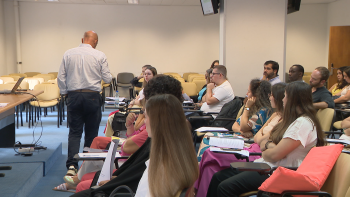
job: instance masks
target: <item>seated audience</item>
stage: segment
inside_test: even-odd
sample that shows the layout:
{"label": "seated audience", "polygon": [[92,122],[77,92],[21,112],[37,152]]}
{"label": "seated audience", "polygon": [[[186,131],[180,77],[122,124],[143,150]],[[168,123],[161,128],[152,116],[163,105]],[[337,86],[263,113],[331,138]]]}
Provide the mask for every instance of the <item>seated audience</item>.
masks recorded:
{"label": "seated audience", "polygon": [[211,83],[207,84],[207,89],[205,97],[206,101],[206,102],[203,103],[201,107],[201,111],[206,112],[220,112],[221,109],[223,105],[229,102],[235,98],[234,93],[230,83],[227,80],[227,71],[225,66],[221,65],[216,65],[218,66],[215,66],[210,76]]}
{"label": "seated audience", "polygon": [[207,71],[206,69],[205,80],[206,78],[206,83],[199,92],[198,94],[198,98],[196,104],[195,103],[196,108],[200,108],[205,101],[206,101],[206,97],[205,97],[207,89],[207,83],[208,85],[211,81],[210,80],[210,76],[212,72],[212,69],[208,69]]}
{"label": "seated audience", "polygon": [[263,75],[260,79],[260,80],[264,80],[268,81],[273,85],[277,83],[279,83],[282,81],[279,78],[278,72],[279,68],[279,64],[276,62],[271,60],[264,62],[264,71]]}
{"label": "seated audience", "polygon": [[[230,167],[230,163],[235,162],[245,162],[245,160],[237,159],[234,154],[228,154],[216,153],[209,150],[211,149],[206,149],[203,154],[200,163],[200,174],[198,179],[195,184],[195,188],[197,189],[197,196],[205,196],[211,179],[214,173],[225,169]],[[272,86],[270,97],[271,106],[275,109],[275,111],[264,125],[258,132],[254,137],[254,143],[248,147],[244,147],[244,150],[248,150],[250,152],[260,152],[260,148],[258,144],[263,140],[269,138],[271,130],[276,124],[282,120],[283,109],[283,105],[282,98],[283,100],[286,84],[284,83],[279,83]],[[249,159],[251,161],[260,158],[259,156],[250,156]],[[207,138],[203,137],[203,142]]]}
{"label": "seated audience", "polygon": [[142,68],[142,73],[138,76],[132,79],[130,82],[134,87],[139,87],[141,88],[143,84],[143,83],[138,81],[143,78],[144,78],[144,73],[147,68],[151,68],[153,66],[149,65],[144,65]]}
{"label": "seated audience", "polygon": [[[262,158],[253,161],[266,163],[272,167],[283,166],[298,167],[301,163],[311,148],[315,146],[322,146],[325,144],[324,135],[319,122],[316,116],[316,111],[312,103],[311,89],[309,85],[303,82],[293,82],[287,85],[283,101],[284,107],[283,119],[271,131],[269,139],[262,140],[260,143],[260,147],[262,151]],[[229,168],[216,173],[213,177],[208,188],[207,196],[238,196],[243,193],[256,190],[270,175],[262,175],[255,171],[241,171]]]}
{"label": "seated audience", "polygon": [[338,68],[337,73],[337,83],[334,84],[329,90],[332,94],[332,96],[340,96],[341,94],[342,89],[348,84],[344,78],[343,74],[344,70],[348,67],[345,66],[343,67]]}
{"label": "seated audience", "polygon": [[302,65],[296,64],[291,67],[290,66],[289,72],[289,76],[288,74],[289,81],[287,82],[299,81],[303,81],[304,83],[303,79],[304,73],[304,69]]}
{"label": "seated audience", "polygon": [[150,154],[150,159],[145,162],[146,168],[139,183],[135,197],[154,196],[175,196],[177,192],[187,188],[192,189],[193,184],[198,177],[198,164],[196,158],[195,151],[192,142],[189,128],[187,126],[186,120],[182,108],[182,104],[175,96],[167,94],[153,96],[147,101],[145,114],[146,116],[146,126],[148,131],[148,135],[152,138]]}
{"label": "seated audience", "polygon": [[232,128],[233,131],[247,138],[253,137],[261,128],[266,122],[269,118],[271,114],[271,105],[269,100],[269,96],[271,92],[271,84],[265,80],[261,81],[258,79],[252,79],[248,87],[247,97],[248,99],[246,103],[242,114],[236,121],[233,125]]}
{"label": "seated audience", "polygon": [[[108,195],[117,187],[121,185],[128,185],[135,193],[139,182],[146,168],[145,163],[149,158],[149,154],[150,148],[151,138],[148,138],[144,144],[133,154],[129,158],[121,167],[114,172],[111,180],[107,182],[102,182],[100,188],[93,190],[88,188],[91,184],[96,185],[98,177],[98,173],[95,175],[94,180],[86,180],[84,186],[81,190],[85,188],[88,190],[78,191],[77,187],[77,193],[73,195],[73,197],[88,196],[92,195],[95,193],[102,193]],[[183,101],[182,94],[182,87],[180,82],[176,79],[170,76],[164,75],[158,75],[149,81],[147,86],[144,89],[144,93],[147,105],[147,100],[151,97],[155,95],[162,94],[171,94],[178,98],[181,103]]]}
{"label": "seated audience", "polygon": [[331,94],[324,86],[329,77],[329,72],[327,68],[323,67],[317,67],[311,74],[310,81],[310,85],[312,88],[312,94],[313,104],[316,109],[333,108],[335,107],[335,105]]}
{"label": "seated audience", "polygon": [[216,66],[219,65],[219,60],[214,60],[211,65],[210,69],[212,69]]}
{"label": "seated audience", "polygon": [[350,88],[350,67],[349,67],[345,69],[343,73],[344,79],[347,83],[347,84],[342,90],[340,94],[340,97],[334,100],[335,103],[341,103],[350,102],[350,91],[348,91]]}

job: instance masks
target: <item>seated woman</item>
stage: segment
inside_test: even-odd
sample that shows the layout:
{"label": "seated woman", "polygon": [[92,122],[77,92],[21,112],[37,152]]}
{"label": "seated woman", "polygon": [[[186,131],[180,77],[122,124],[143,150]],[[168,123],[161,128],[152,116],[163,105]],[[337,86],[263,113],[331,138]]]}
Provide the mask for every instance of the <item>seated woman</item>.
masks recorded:
{"label": "seated woman", "polygon": [[[285,166],[298,167],[312,147],[317,146],[322,146],[325,144],[324,135],[319,122],[316,116],[316,112],[312,100],[311,87],[307,84],[303,82],[293,82],[287,85],[283,102],[284,109],[283,120],[276,125],[271,131],[269,139],[261,140],[260,147],[262,151],[262,158],[253,161],[266,163],[272,167]],[[211,180],[207,194],[207,196],[238,196],[243,193],[255,190],[270,176],[266,175],[262,175],[255,171],[241,171],[229,168],[216,173]]]}
{"label": "seated woman", "polygon": [[[144,72],[144,77],[143,88],[135,99],[131,101],[128,107],[130,108],[134,106],[140,107],[141,106],[141,102],[144,98],[144,92],[143,94],[144,88],[153,77],[157,75],[157,71],[156,68],[152,67],[147,67],[147,68]],[[114,117],[114,113],[116,112],[112,112],[109,116],[107,122],[105,130],[105,135],[106,137],[110,137],[113,136],[114,132],[112,128],[112,124]]]}
{"label": "seated woman", "polygon": [[210,69],[212,69],[217,65],[219,65],[219,60],[214,60],[211,65]]}
{"label": "seated woman", "polygon": [[198,177],[198,166],[189,128],[187,126],[186,120],[182,108],[182,104],[175,96],[167,94],[153,96],[147,101],[145,115],[146,113],[146,126],[148,131],[149,137],[152,137],[150,155],[150,159],[145,162],[146,169],[139,183],[135,197],[154,196],[175,196],[177,192],[187,188],[192,189],[193,183]]}
{"label": "seated woman", "polygon": [[[203,153],[200,165],[200,174],[198,179],[195,184],[195,188],[197,189],[197,196],[205,196],[209,186],[210,181],[213,175],[217,172],[225,169],[230,167],[230,163],[238,161],[245,162],[245,160],[238,160],[234,154],[225,154],[212,152],[208,149]],[[261,152],[259,145],[262,140],[269,138],[272,128],[282,119],[283,108],[283,104],[282,99],[283,99],[286,85],[285,83],[279,83],[272,86],[272,91],[270,95],[270,99],[271,105],[275,110],[275,111],[264,125],[256,134],[254,137],[254,143],[249,147],[245,147],[244,150],[248,150],[250,152]],[[260,158],[259,156],[250,156],[249,159],[251,161]]]}
{"label": "seated woman", "polygon": [[212,73],[212,69],[208,69],[207,71],[206,69],[205,80],[206,78],[206,83],[199,92],[198,95],[197,102],[195,104],[196,108],[199,109],[200,109],[200,108],[204,102],[206,102],[205,96],[207,88],[207,84],[211,83],[210,82],[210,74]]}
{"label": "seated woman", "polygon": [[271,105],[269,101],[269,96],[271,92],[271,84],[267,81],[261,81],[258,79],[252,79],[248,87],[247,97],[248,99],[246,103],[242,114],[236,121],[233,125],[232,129],[235,133],[239,133],[246,138],[250,138],[254,136],[261,128],[269,118],[271,115]]}
{"label": "seated woman", "polygon": [[[121,147],[121,151],[120,156],[128,156],[132,154],[138,150],[144,143],[148,139],[148,134],[146,130],[146,126],[144,122],[144,114],[137,115],[134,113],[130,113],[126,119],[126,126],[127,130],[126,134],[127,138],[123,143]],[[91,180],[95,174],[94,172],[101,170],[103,165],[103,161],[99,160],[92,161],[84,161],[79,170],[77,174],[73,176],[67,175],[63,178],[66,183],[64,183],[54,188],[54,190],[67,191],[75,190],[79,191],[86,187],[83,182],[86,180]],[[106,149],[107,145],[111,142],[112,137],[97,136],[99,137],[95,137],[90,147],[94,149]],[[135,120],[137,116],[137,120]],[[135,121],[135,125],[133,124]]]}
{"label": "seated woman", "polygon": [[342,90],[340,94],[340,97],[334,100],[334,103],[341,103],[350,102],[350,91],[348,91],[350,88],[350,67],[347,67],[344,71],[343,73],[344,79],[347,83],[347,84]]}
{"label": "seated woman", "polygon": [[343,73],[346,67],[347,68],[346,66],[345,66],[343,67],[338,68],[337,73],[337,83],[334,84],[329,90],[332,94],[332,96],[340,96],[342,90],[347,84],[347,83],[344,78]]}
{"label": "seated woman", "polygon": [[[113,173],[113,177],[109,182],[105,183],[99,188],[94,190],[90,189],[84,190],[73,195],[73,197],[89,196],[93,193],[97,192],[101,192],[108,195],[117,187],[121,185],[128,185],[135,193],[139,182],[146,168],[145,163],[149,158],[149,154],[150,148],[151,138],[148,138],[144,144],[133,154],[129,158],[122,166]],[[158,75],[151,80],[150,80],[144,90],[145,99],[147,105],[147,100],[151,97],[155,95],[162,94],[172,94],[181,102],[183,101],[182,92],[182,87],[180,82],[176,79],[170,76],[162,75]],[[94,180],[90,180],[90,183],[96,184],[98,176],[95,176]],[[88,184],[89,187],[92,184]]]}

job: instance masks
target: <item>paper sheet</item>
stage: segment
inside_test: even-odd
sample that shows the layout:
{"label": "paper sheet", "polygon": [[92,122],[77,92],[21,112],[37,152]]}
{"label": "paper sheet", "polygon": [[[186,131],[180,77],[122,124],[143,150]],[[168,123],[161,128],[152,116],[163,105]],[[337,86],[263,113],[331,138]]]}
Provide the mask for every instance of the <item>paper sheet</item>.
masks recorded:
{"label": "paper sheet", "polygon": [[194,131],[203,132],[217,131],[221,131],[225,132],[223,131],[228,131],[226,128],[222,127],[201,127],[197,129]]}
{"label": "paper sheet", "polygon": [[[114,105],[114,101],[105,101],[106,104],[110,105]],[[126,102],[121,102],[120,100],[119,105],[124,105],[125,103]]]}
{"label": "paper sheet", "polygon": [[[112,101],[116,100],[115,97],[106,97],[106,99],[110,100],[114,100]],[[124,99],[125,101],[125,97],[119,97],[119,102],[123,101]]]}
{"label": "paper sheet", "polygon": [[218,147],[229,148],[234,148],[243,149],[244,145],[244,140],[231,138],[225,138],[211,137],[209,141],[209,145]]}
{"label": "paper sheet", "polygon": [[8,105],[8,103],[0,103],[0,107],[4,107]]}
{"label": "paper sheet", "polygon": [[210,147],[210,151],[215,152],[231,153],[236,153],[249,157],[249,151],[245,150],[237,151],[231,151],[223,150],[219,148],[215,147]]}
{"label": "paper sheet", "polygon": [[[104,152],[100,153],[78,153],[79,157],[82,158],[90,158],[94,157],[99,158],[106,158],[107,154],[107,152]],[[118,158],[116,157],[120,157],[122,156],[118,153],[120,152],[116,152],[116,153],[115,157]]]}
{"label": "paper sheet", "polygon": [[341,139],[326,139],[328,143],[339,143],[346,144],[350,144],[350,141]]}

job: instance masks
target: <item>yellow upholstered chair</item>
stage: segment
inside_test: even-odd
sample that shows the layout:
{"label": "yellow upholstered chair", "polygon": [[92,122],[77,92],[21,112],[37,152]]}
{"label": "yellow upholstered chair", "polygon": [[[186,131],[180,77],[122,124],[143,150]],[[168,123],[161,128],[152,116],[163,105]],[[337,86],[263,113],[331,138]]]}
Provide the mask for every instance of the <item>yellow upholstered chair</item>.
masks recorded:
{"label": "yellow upholstered chair", "polygon": [[8,75],[13,76],[27,77],[27,75],[22,73],[12,73]]}
{"label": "yellow upholstered chair", "polygon": [[12,90],[14,86],[14,84],[0,84],[0,90]]}
{"label": "yellow upholstered chair", "polygon": [[1,83],[6,84],[7,82],[16,81],[11,77],[0,77],[0,78],[3,82]]}
{"label": "yellow upholstered chair", "polygon": [[187,94],[189,96],[196,96],[197,94],[196,90],[197,88],[195,83],[191,82],[185,82],[181,83],[183,88],[183,92]]}
{"label": "yellow upholstered chair", "polygon": [[19,78],[21,78],[21,76],[15,75],[5,75],[1,77],[10,77],[14,79],[14,81],[18,81]]}
{"label": "yellow upholstered chair", "polygon": [[191,74],[199,74],[195,72],[186,72],[188,73],[183,73],[183,79],[186,81],[188,81],[188,76]]}
{"label": "yellow upholstered chair", "polygon": [[29,85],[29,90],[33,90],[36,85],[39,84],[40,84],[40,83],[39,79],[41,79],[43,82],[43,79],[42,78],[25,78],[23,81],[27,82]]}
{"label": "yellow upholstered chair", "polygon": [[55,77],[53,78],[57,78],[58,72],[50,72],[47,74],[51,74]]}
{"label": "yellow upholstered chair", "polygon": [[325,131],[330,131],[333,122],[334,114],[334,109],[328,108],[324,108],[326,109],[319,109],[317,113],[316,112],[316,117],[317,117],[321,125],[322,130]]}
{"label": "yellow upholstered chair", "polygon": [[311,76],[311,72],[304,72],[303,80],[307,83],[309,84],[310,82]]}
{"label": "yellow upholstered chair", "polygon": [[203,74],[191,74],[188,76],[188,80],[186,81],[191,82],[192,82],[194,78],[200,78],[205,79],[205,75]]}
{"label": "yellow upholstered chair", "polygon": [[49,79],[50,80],[55,79],[54,75],[52,74],[39,74],[32,77],[35,78],[43,78],[46,83]]}
{"label": "yellow upholstered chair", "polygon": [[24,74],[28,76],[26,77],[32,77],[36,75],[41,74],[40,72],[25,72]]}
{"label": "yellow upholstered chair", "polygon": [[44,113],[46,117],[47,112],[47,108],[57,106],[58,108],[57,125],[59,128],[60,118],[60,111],[61,113],[60,106],[60,92],[57,84],[45,83],[41,84],[37,84],[34,88],[34,90],[44,91],[43,92],[43,93],[37,96],[37,100],[29,102],[31,103],[29,104],[37,109],[38,107],[37,114],[38,115],[41,108],[45,109]]}
{"label": "yellow upholstered chair", "polygon": [[54,79],[46,81],[49,83],[52,83],[57,84],[57,78]]}
{"label": "yellow upholstered chair", "polygon": [[[29,84],[25,81],[23,80],[19,86],[18,88],[20,89],[27,90],[29,89]],[[8,82],[5,84],[13,84],[13,87],[15,83],[16,85],[17,81],[11,81],[13,82]]]}
{"label": "yellow upholstered chair", "polygon": [[334,121],[333,127],[334,127],[339,130],[343,129],[342,128],[341,125],[342,121],[336,121],[335,123]]}
{"label": "yellow upholstered chair", "polygon": [[[134,92],[139,92],[144,88],[142,87],[135,87],[134,85]],[[144,82],[144,78],[142,78],[138,81],[141,82],[143,83]]]}
{"label": "yellow upholstered chair", "polygon": [[197,95],[201,89],[202,89],[205,84],[206,86],[206,80],[204,79],[198,78],[194,78],[192,82],[196,84],[197,88]]}

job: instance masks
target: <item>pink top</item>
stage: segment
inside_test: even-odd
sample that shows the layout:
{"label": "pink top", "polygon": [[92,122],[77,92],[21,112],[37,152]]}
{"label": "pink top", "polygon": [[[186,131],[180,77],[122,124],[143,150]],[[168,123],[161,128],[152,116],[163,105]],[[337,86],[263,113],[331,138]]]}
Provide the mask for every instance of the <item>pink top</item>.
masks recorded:
{"label": "pink top", "polygon": [[[146,126],[145,124],[141,126],[139,130],[135,131],[135,132],[129,136],[132,136],[131,139],[137,146],[141,147],[147,139],[148,137],[148,132],[146,130]],[[125,153],[123,150],[123,148],[125,141],[124,141],[121,147],[121,156],[129,156],[130,154]]]}

